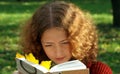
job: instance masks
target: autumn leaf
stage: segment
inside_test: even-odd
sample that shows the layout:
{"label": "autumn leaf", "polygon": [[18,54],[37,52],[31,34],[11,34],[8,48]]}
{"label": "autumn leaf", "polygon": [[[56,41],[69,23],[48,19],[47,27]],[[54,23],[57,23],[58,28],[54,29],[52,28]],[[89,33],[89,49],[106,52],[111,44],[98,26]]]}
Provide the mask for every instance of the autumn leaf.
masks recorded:
{"label": "autumn leaf", "polygon": [[20,54],[21,53],[16,53],[16,58],[25,58],[24,55]]}
{"label": "autumn leaf", "polygon": [[51,61],[42,61],[40,65],[44,67],[49,70],[51,66]]}
{"label": "autumn leaf", "polygon": [[32,53],[27,54],[29,55],[25,54],[25,56],[26,60],[33,63],[38,64],[39,64],[39,60],[38,60],[34,57]]}

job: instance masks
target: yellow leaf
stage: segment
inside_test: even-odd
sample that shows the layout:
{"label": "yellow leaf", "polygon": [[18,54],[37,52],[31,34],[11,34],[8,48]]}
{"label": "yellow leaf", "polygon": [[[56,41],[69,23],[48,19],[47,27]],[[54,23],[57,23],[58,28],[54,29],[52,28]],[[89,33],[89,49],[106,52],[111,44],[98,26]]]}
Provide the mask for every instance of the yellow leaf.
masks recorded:
{"label": "yellow leaf", "polygon": [[34,57],[32,53],[27,54],[29,55],[25,55],[27,61],[28,60],[30,62],[34,63],[35,64],[39,64],[39,61]]}
{"label": "yellow leaf", "polygon": [[40,65],[44,67],[49,70],[51,66],[51,61],[42,61]]}
{"label": "yellow leaf", "polygon": [[23,55],[17,52],[16,54],[16,58],[25,58]]}

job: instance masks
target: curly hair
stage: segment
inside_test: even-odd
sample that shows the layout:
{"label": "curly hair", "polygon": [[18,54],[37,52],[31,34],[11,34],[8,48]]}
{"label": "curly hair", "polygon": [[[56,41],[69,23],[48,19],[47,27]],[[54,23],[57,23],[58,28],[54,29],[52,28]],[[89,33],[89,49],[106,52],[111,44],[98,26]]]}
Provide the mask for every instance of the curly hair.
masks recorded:
{"label": "curly hair", "polygon": [[58,27],[62,28],[67,32],[68,36],[68,38],[72,46],[72,54],[75,59],[78,59],[86,63],[90,61],[96,61],[97,53],[97,38],[96,29],[91,20],[91,19],[86,16],[87,14],[81,10],[81,9],[74,5],[74,4],[61,1],[55,1],[53,2],[47,3],[42,6],[43,7],[38,8],[38,9],[33,15],[31,19],[25,26],[23,31],[22,34],[22,38],[21,42],[23,49],[24,52],[27,53],[33,53],[34,56],[41,62],[42,60],[46,60],[50,59],[48,58],[43,50],[41,43],[41,37],[44,31],[50,28],[54,27]]}

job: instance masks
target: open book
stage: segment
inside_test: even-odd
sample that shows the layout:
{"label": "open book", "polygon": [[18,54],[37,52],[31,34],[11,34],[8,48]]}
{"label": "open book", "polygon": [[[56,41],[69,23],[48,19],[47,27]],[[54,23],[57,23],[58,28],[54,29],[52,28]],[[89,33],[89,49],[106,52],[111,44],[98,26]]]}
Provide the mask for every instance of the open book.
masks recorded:
{"label": "open book", "polygon": [[49,71],[45,68],[42,66],[41,65],[32,63],[28,61],[24,58],[16,58],[16,62],[18,71],[19,71],[23,74],[89,74],[89,71],[83,63],[78,60],[75,60],[66,62],[53,66]]}

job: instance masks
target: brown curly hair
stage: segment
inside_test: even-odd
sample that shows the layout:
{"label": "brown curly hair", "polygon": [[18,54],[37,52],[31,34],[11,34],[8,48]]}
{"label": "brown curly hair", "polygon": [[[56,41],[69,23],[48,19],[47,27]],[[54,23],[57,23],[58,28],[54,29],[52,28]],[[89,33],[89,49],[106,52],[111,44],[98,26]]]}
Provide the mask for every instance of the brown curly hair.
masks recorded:
{"label": "brown curly hair", "polygon": [[23,31],[22,34],[22,38],[21,42],[23,49],[24,52],[27,53],[33,53],[33,54],[40,62],[44,60],[48,60],[50,58],[48,58],[43,50],[41,43],[41,37],[44,31],[48,29],[48,28],[55,27],[59,27],[64,28],[64,29],[67,33],[68,34],[68,38],[72,46],[72,54],[75,59],[78,59],[84,62],[85,63],[92,61],[96,61],[97,53],[97,38],[96,29],[91,20],[91,19],[86,16],[87,14],[81,10],[76,6],[74,4],[61,1],[55,1],[53,2],[47,3],[42,6],[43,7],[38,8],[38,9],[33,15],[31,19],[25,26]]}

